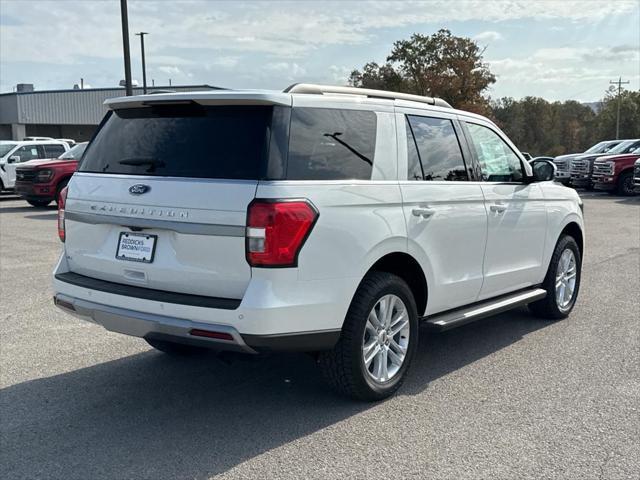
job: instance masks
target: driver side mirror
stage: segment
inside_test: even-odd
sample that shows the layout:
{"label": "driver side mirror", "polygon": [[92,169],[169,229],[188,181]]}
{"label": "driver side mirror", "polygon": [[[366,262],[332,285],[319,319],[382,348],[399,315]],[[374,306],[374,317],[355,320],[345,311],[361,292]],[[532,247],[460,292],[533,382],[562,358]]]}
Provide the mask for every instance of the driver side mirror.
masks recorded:
{"label": "driver side mirror", "polygon": [[557,169],[555,163],[545,159],[535,159],[530,162],[532,168],[533,174],[532,180],[535,182],[552,181],[555,177]]}
{"label": "driver side mirror", "polygon": [[21,157],[17,155],[12,155],[14,156],[9,157],[7,161],[7,163],[19,163],[21,159]]}

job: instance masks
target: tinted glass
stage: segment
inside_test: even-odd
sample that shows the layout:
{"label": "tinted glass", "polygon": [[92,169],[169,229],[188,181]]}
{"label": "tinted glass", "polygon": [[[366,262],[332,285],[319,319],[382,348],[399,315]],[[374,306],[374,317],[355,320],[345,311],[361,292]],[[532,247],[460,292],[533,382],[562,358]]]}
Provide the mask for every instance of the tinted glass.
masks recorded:
{"label": "tinted glass", "polygon": [[488,128],[477,124],[467,123],[468,128],[471,136],[472,144],[475,149],[480,166],[483,180],[501,182],[521,181],[523,179],[522,166],[519,158],[511,149],[495,132]]}
{"label": "tinted glass", "polygon": [[422,180],[424,177],[421,164],[420,159],[411,128],[408,121],[405,121],[407,140],[408,180]]}
{"label": "tinted glass", "polygon": [[374,158],[376,135],[376,113],[367,111],[309,108],[293,108],[291,116],[287,179],[300,180],[370,179]]}
{"label": "tinted glass", "polygon": [[17,144],[0,144],[0,157],[2,157],[4,156],[12,150],[16,145]]}
{"label": "tinted glass", "polygon": [[468,178],[459,143],[451,120],[427,117],[413,116],[407,116],[413,134],[424,174],[423,180],[456,181],[467,180]]}
{"label": "tinted glass", "polygon": [[48,158],[56,158],[58,157],[66,151],[62,145],[44,145],[44,149],[45,155]]}
{"label": "tinted glass", "polygon": [[37,159],[42,158],[36,145],[32,145],[30,146],[24,146],[17,149],[11,156],[20,156],[20,162],[25,162],[33,159]]}
{"label": "tinted glass", "polygon": [[238,179],[260,179],[264,173],[265,153],[272,107],[258,106],[224,106],[206,107],[189,103],[189,105],[167,105],[117,110],[112,113],[91,143],[78,170],[88,172],[160,176]]}

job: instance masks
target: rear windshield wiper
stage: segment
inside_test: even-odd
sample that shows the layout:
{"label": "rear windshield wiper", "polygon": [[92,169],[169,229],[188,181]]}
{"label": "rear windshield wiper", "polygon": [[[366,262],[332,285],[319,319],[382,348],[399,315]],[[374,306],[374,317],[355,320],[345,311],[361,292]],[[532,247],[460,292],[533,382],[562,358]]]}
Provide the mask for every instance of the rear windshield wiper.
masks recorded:
{"label": "rear windshield wiper", "polygon": [[145,157],[134,157],[130,158],[126,158],[117,162],[122,165],[135,166],[140,166],[147,165],[150,167],[145,171],[149,172],[153,172],[157,167],[162,167],[166,166],[165,162],[153,158]]}

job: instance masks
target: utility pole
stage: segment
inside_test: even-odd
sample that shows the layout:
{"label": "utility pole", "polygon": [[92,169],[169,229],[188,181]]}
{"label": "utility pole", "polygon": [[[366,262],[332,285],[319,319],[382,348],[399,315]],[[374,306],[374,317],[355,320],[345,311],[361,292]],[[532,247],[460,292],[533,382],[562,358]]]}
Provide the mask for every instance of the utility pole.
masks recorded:
{"label": "utility pole", "polygon": [[616,133],[616,139],[619,139],[620,111],[621,105],[621,93],[622,85],[625,84],[629,84],[630,82],[631,81],[627,81],[623,82],[620,76],[618,81],[610,81],[609,83],[614,85],[618,84],[618,95],[617,110]]}
{"label": "utility pole", "polygon": [[129,34],[127,4],[127,0],[120,0],[123,43],[123,48],[125,72],[125,81],[126,95],[131,96],[133,92],[132,91],[131,66],[130,57]]}
{"label": "utility pole", "polygon": [[145,35],[149,34],[147,33],[149,32],[140,32],[135,34],[136,36],[140,36],[141,44],[142,63],[143,85],[143,94],[147,94],[146,68],[145,59],[144,35]]}

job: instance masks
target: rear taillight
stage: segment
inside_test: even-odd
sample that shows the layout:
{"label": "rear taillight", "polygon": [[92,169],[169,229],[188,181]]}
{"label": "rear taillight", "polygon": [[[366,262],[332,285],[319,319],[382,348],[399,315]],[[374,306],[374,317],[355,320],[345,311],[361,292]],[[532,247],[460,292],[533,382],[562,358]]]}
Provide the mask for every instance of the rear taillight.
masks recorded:
{"label": "rear taillight", "polygon": [[61,241],[65,243],[65,205],[68,191],[68,187],[64,187],[59,193],[58,202],[58,235]]}
{"label": "rear taillight", "polygon": [[252,267],[290,267],[297,266],[298,255],[303,245],[318,217],[318,213],[314,206],[307,200],[255,200],[249,205],[246,238],[246,252],[247,260]]}

